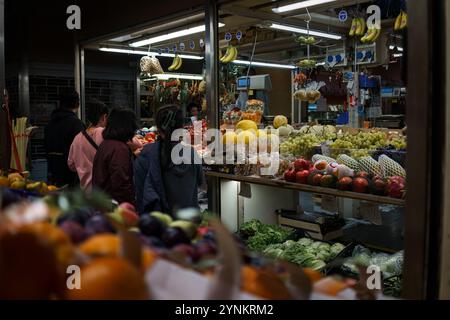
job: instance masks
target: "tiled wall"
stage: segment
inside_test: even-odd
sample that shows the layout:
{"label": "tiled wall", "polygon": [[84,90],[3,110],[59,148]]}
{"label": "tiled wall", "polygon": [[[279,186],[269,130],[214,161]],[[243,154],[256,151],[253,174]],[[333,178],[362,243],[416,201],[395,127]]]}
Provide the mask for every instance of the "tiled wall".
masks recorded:
{"label": "tiled wall", "polygon": [[[30,151],[32,160],[45,158],[45,151],[43,146],[44,132],[44,126],[48,123],[52,111],[59,106],[59,96],[66,91],[74,89],[74,79],[69,77],[32,75],[29,79],[30,99],[30,123],[39,127],[31,141],[31,147]],[[125,107],[134,108],[134,82],[125,80],[107,80],[85,79],[85,95],[86,101],[92,98],[96,98],[104,102],[110,107]]]}

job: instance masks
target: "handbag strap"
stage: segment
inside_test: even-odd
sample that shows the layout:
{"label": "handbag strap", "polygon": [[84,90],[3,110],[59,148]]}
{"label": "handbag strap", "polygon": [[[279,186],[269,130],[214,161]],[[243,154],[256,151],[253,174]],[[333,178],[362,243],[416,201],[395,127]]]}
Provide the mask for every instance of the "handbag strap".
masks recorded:
{"label": "handbag strap", "polygon": [[82,133],[87,140],[92,146],[93,148],[94,146],[95,150],[98,150],[99,147],[92,138],[86,131],[87,130],[83,130]]}

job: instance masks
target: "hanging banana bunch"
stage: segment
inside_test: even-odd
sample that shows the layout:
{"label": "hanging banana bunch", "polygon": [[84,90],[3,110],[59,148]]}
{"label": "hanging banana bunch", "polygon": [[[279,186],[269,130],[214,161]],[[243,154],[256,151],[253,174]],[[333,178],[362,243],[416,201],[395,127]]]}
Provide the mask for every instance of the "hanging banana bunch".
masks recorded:
{"label": "hanging banana bunch", "polygon": [[227,49],[226,53],[220,58],[220,62],[227,64],[233,61],[237,58],[238,52],[237,48],[235,46],[231,46],[231,44]]}
{"label": "hanging banana bunch", "polygon": [[169,66],[168,71],[175,71],[180,69],[182,65],[183,62],[181,57],[177,54],[176,54],[174,58],[171,66]]}
{"label": "hanging banana bunch", "polygon": [[379,37],[381,32],[381,29],[378,27],[372,27],[368,29],[365,35],[361,38],[361,42],[364,43],[375,43]]}
{"label": "hanging banana bunch", "polygon": [[366,23],[364,19],[362,18],[354,18],[352,21],[351,27],[349,32],[349,36],[351,37],[356,36],[363,36],[365,33],[366,27]]}
{"label": "hanging banana bunch", "polygon": [[408,24],[408,14],[402,10],[401,10],[395,21],[394,28],[395,31],[403,30],[403,29],[407,28]]}

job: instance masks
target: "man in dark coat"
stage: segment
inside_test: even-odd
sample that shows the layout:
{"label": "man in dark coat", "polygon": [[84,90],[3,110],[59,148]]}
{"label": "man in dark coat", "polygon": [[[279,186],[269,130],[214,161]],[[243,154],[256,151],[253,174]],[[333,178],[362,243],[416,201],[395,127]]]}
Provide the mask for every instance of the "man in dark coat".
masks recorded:
{"label": "man in dark coat", "polygon": [[77,115],[80,100],[77,92],[73,92],[62,95],[60,101],[60,106],[52,112],[50,122],[45,128],[45,144],[48,166],[48,182],[55,185],[60,186],[68,185],[70,187],[75,187],[79,185],[78,177],[76,173],[69,169],[68,164],[68,157],[71,145],[76,135],[86,128]]}

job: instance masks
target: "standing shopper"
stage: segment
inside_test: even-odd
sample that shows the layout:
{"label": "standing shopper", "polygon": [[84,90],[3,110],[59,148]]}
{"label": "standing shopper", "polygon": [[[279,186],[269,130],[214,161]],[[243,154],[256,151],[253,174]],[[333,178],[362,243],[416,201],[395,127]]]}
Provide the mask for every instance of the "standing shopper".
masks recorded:
{"label": "standing shopper", "polygon": [[48,182],[55,185],[60,186],[68,185],[70,187],[76,187],[78,184],[78,178],[76,173],[70,170],[68,163],[68,158],[70,147],[76,135],[86,128],[77,115],[80,100],[77,92],[74,91],[70,93],[62,95],[60,102],[60,107],[52,112],[49,124],[45,128],[45,144],[48,166]]}
{"label": "standing shopper", "polygon": [[130,148],[127,144],[133,137],[137,128],[135,113],[130,110],[121,110],[115,109],[110,113],[106,127],[103,132],[104,141],[99,147],[95,156],[93,166],[92,183],[93,187],[103,191],[120,203],[127,202],[135,204],[135,194],[133,178],[133,162],[132,164],[133,155]]}
{"label": "standing shopper", "polygon": [[191,153],[191,164],[174,164],[171,157],[173,148],[180,142],[175,141],[171,141],[172,134],[175,130],[183,128],[183,118],[181,110],[175,105],[170,105],[160,108],[156,114],[156,124],[158,128],[159,137],[157,142],[146,145],[140,155],[135,162],[135,178],[137,201],[137,210],[141,213],[157,210],[172,214],[178,209],[193,207],[198,207],[198,188],[203,182],[203,177],[201,164],[194,164],[194,160],[198,160],[198,156],[193,148],[184,148]]}
{"label": "standing shopper", "polygon": [[68,161],[69,168],[77,173],[80,180],[80,187],[86,191],[90,191],[92,187],[92,168],[95,155],[100,145],[103,141],[103,131],[106,124],[109,110],[105,104],[97,100],[92,100],[87,105],[88,114],[86,115],[89,122],[89,128],[79,133],[75,138],[70,149]]}

